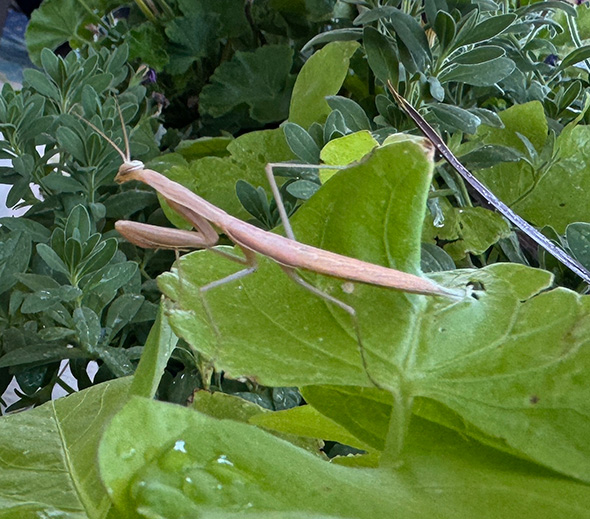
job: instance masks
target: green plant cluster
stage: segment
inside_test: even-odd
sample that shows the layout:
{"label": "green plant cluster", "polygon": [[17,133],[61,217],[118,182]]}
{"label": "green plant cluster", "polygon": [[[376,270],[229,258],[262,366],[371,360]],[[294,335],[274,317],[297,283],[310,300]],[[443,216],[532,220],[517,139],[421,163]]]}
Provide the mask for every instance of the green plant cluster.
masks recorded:
{"label": "green plant cluster", "polygon": [[[144,271],[151,256],[139,256],[134,248],[121,247],[112,226],[115,220],[132,214],[149,216],[158,210],[156,197],[147,191],[121,190],[112,182],[121,160],[117,152],[80,117],[84,118],[120,144],[123,140],[118,108],[125,123],[133,120],[139,127],[132,151],[146,157],[158,150],[153,140],[144,88],[126,65],[128,56],[126,46],[121,46],[114,52],[90,50],[88,58],[81,59],[72,54],[62,60],[46,49],[42,54],[42,70],[26,70],[23,88],[19,92],[5,84],[0,101],[0,125],[5,139],[0,143],[2,158],[12,159],[12,167],[4,167],[1,173],[2,182],[10,185],[7,206],[30,206],[21,218],[2,218],[0,291],[2,295],[0,328],[2,349],[0,387],[4,390],[14,375],[24,393],[11,409],[42,403],[50,399],[55,384],[64,384],[59,377],[60,360],[68,359],[81,389],[92,384],[85,370],[90,360],[101,360],[97,381],[131,374],[139,355],[137,345],[145,339],[156,313],[157,291],[145,284],[138,263]],[[115,91],[119,105],[115,105]]]}
{"label": "green plant cluster", "polygon": [[[294,75],[304,62],[298,52],[309,39],[329,26],[337,26],[350,18],[353,7],[337,0],[276,1],[268,0],[249,2],[241,0],[164,0],[154,1],[105,0],[77,1],[47,0],[33,15],[27,33],[27,43],[33,62],[38,64],[42,48],[54,49],[67,42],[74,48],[84,48],[88,45],[106,47],[128,44],[130,51],[130,59],[150,67],[157,76],[156,92],[164,94],[170,106],[165,113],[166,127],[184,130],[191,123],[194,135],[214,135],[222,131],[234,132],[245,129],[262,128],[265,124],[283,121],[287,116]],[[62,13],[68,11],[68,20],[64,25]]]}
{"label": "green plant cluster", "polygon": [[[3,156],[14,159],[1,178],[12,185],[11,201],[32,204],[24,218],[1,221],[2,381],[15,375],[27,395],[16,407],[45,402],[58,379],[57,362],[68,358],[81,388],[89,386],[84,367],[91,358],[102,366],[92,388],[0,420],[0,517],[134,518],[145,517],[262,518],[587,517],[590,506],[589,369],[590,304],[584,284],[500,217],[445,163],[434,161],[408,118],[387,92],[388,81],[433,124],[460,159],[503,201],[590,269],[590,169],[587,89],[590,84],[590,8],[565,3],[470,0],[143,2],[71,3],[73,17],[56,31],[57,1],[47,0],[29,27],[28,44],[44,70],[28,72],[21,93],[5,87],[2,97]],[[136,250],[115,234],[112,223],[120,218],[187,228],[187,223],[141,185],[112,183],[121,157],[75,114],[83,116],[118,144],[125,142],[115,98],[131,139],[133,155],[231,214],[273,232],[281,232],[275,202],[269,202],[264,165],[289,161],[290,167],[275,167],[297,239],[317,247],[417,275],[467,294],[459,300],[410,294],[303,272],[305,280],[355,309],[361,337],[348,313],[294,284],[275,262],[261,256],[257,273],[207,292],[207,309],[198,289],[244,268],[206,250],[183,255],[168,273],[171,255]],[[47,50],[66,41],[79,52],[61,60]],[[141,85],[150,75],[142,64],[158,71],[158,82]],[[164,298],[157,312],[154,277]],[[40,186],[42,201],[28,191],[31,182]],[[222,237],[226,252],[240,254]]]}

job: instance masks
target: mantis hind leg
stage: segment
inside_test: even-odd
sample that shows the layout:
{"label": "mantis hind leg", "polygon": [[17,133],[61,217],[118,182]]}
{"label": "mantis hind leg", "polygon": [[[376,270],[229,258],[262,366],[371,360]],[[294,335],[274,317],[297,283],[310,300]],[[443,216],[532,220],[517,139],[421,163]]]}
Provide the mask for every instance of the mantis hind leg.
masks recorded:
{"label": "mantis hind leg", "polygon": [[372,384],[378,388],[382,388],[372,376],[369,371],[359,325],[358,317],[355,309],[351,306],[312,285],[303,279],[293,268],[281,265],[282,270],[295,282],[315,295],[337,306],[345,311],[350,315],[355,332],[360,355],[364,371]]}

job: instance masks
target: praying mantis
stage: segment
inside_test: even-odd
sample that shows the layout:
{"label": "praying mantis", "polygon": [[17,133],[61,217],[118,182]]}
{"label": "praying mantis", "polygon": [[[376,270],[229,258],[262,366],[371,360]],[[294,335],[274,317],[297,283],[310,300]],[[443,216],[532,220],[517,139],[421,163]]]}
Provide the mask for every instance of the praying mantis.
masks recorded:
{"label": "praying mantis", "polygon": [[[232,216],[188,189],[157,172],[146,168],[141,161],[130,159],[129,140],[121,112],[119,114],[123,130],[125,152],[89,121],[83,120],[108,141],[118,153],[123,161],[114,180],[120,183],[136,180],[151,186],[165,199],[172,209],[193,225],[194,231],[167,228],[131,221],[118,221],[114,226],[127,240],[143,248],[171,249],[176,251],[194,248],[211,250],[243,265],[243,269],[223,278],[204,285],[199,290],[202,302],[213,328],[219,334],[204,298],[206,292],[216,287],[241,279],[257,270],[257,254],[267,257],[279,265],[286,275],[299,285],[317,296],[347,312],[352,320],[366,373],[371,378],[366,368],[359,325],[355,308],[310,284],[298,272],[298,268],[349,281],[389,288],[416,294],[445,297],[457,301],[463,300],[468,294],[468,289],[444,287],[422,277],[338,254],[296,241],[273,174],[273,167],[284,167],[288,164],[267,164],[265,170],[285,231],[286,237],[263,230]],[[243,258],[214,247],[219,239],[218,228],[243,252]],[[432,149],[425,140],[425,154],[432,156]]]}

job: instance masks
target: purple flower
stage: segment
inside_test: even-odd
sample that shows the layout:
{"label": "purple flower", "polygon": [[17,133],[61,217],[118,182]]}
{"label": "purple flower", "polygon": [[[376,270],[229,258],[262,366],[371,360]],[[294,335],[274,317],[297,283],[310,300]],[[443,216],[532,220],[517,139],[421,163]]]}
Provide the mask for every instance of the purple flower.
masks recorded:
{"label": "purple flower", "polygon": [[544,63],[545,63],[551,66],[556,66],[558,60],[558,56],[554,54],[550,54],[544,59]]}
{"label": "purple flower", "polygon": [[142,83],[143,84],[155,83],[157,80],[157,74],[155,70],[151,68],[149,68],[146,73],[145,73],[143,78]]}

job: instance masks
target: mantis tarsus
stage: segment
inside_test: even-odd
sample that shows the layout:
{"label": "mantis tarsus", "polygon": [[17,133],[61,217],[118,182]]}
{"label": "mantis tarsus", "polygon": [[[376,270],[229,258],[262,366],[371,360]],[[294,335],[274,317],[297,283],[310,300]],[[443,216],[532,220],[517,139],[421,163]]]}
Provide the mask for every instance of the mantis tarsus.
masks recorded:
{"label": "mantis tarsus", "polygon": [[[154,188],[164,197],[172,209],[194,225],[195,231],[165,228],[131,221],[118,221],[114,227],[129,241],[141,247],[181,250],[189,248],[201,248],[210,249],[242,264],[246,268],[199,288],[201,296],[210,289],[232,281],[238,280],[254,272],[257,268],[256,254],[260,254],[276,262],[291,279],[314,294],[346,311],[352,319],[364,367],[368,377],[372,380],[366,365],[360,330],[355,310],[351,306],[311,285],[299,275],[296,269],[302,269],[346,280],[395,289],[416,294],[439,296],[460,300],[467,296],[469,290],[445,288],[425,278],[338,254],[297,242],[290,225],[274,177],[272,168],[281,164],[266,164],[266,173],[278,206],[287,237],[265,231],[230,215],[183,186],[152,170],[145,168],[143,162],[130,159],[129,144],[124,123],[120,115],[126,149],[125,153],[110,139],[91,123],[85,121],[98,132],[117,150],[123,161],[115,180],[120,183],[135,180],[140,181]],[[242,250],[244,257],[234,256],[213,247],[218,243],[219,236],[213,225],[218,228]],[[204,298],[201,299],[212,325],[216,328]]]}

